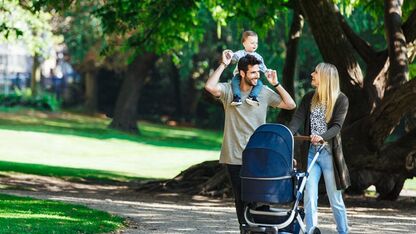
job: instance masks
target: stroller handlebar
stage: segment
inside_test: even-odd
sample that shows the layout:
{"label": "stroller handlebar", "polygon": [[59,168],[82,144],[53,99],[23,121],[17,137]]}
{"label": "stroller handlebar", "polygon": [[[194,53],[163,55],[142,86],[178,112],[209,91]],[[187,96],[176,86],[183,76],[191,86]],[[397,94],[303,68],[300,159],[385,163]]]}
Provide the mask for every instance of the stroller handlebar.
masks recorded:
{"label": "stroller handlebar", "polygon": [[[311,141],[311,137],[309,136],[294,136],[294,140],[297,141]],[[319,141],[319,143],[323,144],[327,143],[323,140]]]}

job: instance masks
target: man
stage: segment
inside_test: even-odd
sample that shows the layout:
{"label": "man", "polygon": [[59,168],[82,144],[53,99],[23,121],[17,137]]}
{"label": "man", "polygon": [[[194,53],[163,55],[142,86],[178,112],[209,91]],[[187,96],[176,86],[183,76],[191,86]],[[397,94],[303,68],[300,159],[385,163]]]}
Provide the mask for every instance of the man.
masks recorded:
{"label": "man", "polygon": [[[233,53],[231,50],[224,50],[222,56],[222,61],[220,65],[209,78],[205,85],[205,89],[213,95],[221,100],[225,111],[225,120],[223,141],[220,158],[220,163],[226,164],[226,167],[232,187],[235,199],[235,203],[237,216],[240,226],[245,223],[244,216],[244,205],[241,199],[241,187],[240,172],[242,161],[242,153],[250,137],[255,129],[266,122],[266,118],[268,106],[291,110],[296,107],[295,102],[283,87],[279,84],[276,71],[272,70],[266,74],[268,82],[273,86],[277,93],[270,88],[264,85],[258,95],[259,105],[252,106],[245,102],[241,105],[237,107],[230,105],[233,99],[233,95],[230,83],[219,83],[219,78],[226,67],[230,64]],[[246,55],[239,60],[238,65],[238,70],[241,77],[240,88],[243,101],[248,96],[260,77],[259,68],[260,61],[255,57],[251,55]]]}

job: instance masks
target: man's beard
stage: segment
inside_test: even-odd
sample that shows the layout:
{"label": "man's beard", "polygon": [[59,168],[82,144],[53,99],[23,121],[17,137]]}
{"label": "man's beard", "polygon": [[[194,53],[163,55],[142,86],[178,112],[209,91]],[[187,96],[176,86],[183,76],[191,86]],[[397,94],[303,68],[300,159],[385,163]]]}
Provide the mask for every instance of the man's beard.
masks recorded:
{"label": "man's beard", "polygon": [[245,77],[244,79],[243,79],[246,84],[250,86],[255,86],[251,81],[251,80]]}

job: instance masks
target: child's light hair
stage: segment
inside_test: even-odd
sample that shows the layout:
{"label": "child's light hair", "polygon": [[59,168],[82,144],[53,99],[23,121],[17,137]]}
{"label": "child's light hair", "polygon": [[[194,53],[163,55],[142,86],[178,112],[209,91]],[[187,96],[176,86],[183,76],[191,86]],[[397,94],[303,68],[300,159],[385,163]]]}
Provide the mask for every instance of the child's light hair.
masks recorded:
{"label": "child's light hair", "polygon": [[243,44],[245,40],[250,36],[254,36],[258,37],[257,33],[256,33],[253,31],[248,30],[243,32],[241,41]]}
{"label": "child's light hair", "polygon": [[340,92],[339,79],[339,75],[337,69],[334,65],[327,63],[321,63],[316,66],[315,70],[319,78],[319,85],[315,91],[315,93],[313,97],[311,106],[312,108],[320,104],[326,105],[326,110],[325,117],[327,124],[331,119],[335,103],[338,97]]}

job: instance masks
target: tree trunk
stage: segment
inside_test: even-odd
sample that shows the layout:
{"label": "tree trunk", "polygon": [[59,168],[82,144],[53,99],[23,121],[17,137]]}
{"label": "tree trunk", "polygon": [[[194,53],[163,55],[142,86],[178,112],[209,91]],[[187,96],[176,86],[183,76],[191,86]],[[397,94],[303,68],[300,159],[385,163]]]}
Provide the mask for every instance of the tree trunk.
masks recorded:
{"label": "tree trunk", "polygon": [[309,24],[314,37],[325,62],[333,63],[337,68],[340,76],[340,82],[341,90],[349,96],[350,107],[345,124],[353,122],[363,117],[363,113],[368,112],[368,104],[366,94],[362,91],[363,83],[363,77],[362,72],[357,60],[354,55],[354,50],[351,44],[347,39],[347,37],[343,31],[341,26],[337,20],[337,15],[335,6],[330,0],[302,0],[301,3],[302,10]]}
{"label": "tree trunk", "polygon": [[[303,16],[300,10],[299,0],[294,0],[293,13],[293,17],[288,40],[287,45],[285,64],[283,69],[282,84],[291,96],[295,99],[294,84],[294,79],[296,67],[297,54],[299,42],[302,33],[304,21]],[[281,110],[277,119],[277,122],[280,123],[287,124],[290,120],[295,110]]]}
{"label": "tree trunk", "polygon": [[193,78],[194,77],[190,77],[187,81],[186,86],[186,91],[184,94],[184,111],[185,121],[188,122],[194,122],[195,118],[196,118],[196,114],[199,101],[202,95],[202,93],[201,89],[198,89],[197,84],[199,82],[198,80]]}
{"label": "tree trunk", "polygon": [[172,63],[171,68],[172,66],[172,73],[171,77],[174,93],[174,97],[176,102],[175,105],[176,106],[174,115],[175,119],[182,121],[183,114],[182,105],[181,85],[181,81],[180,77],[179,70],[173,62],[170,63]]}
{"label": "tree trunk", "polygon": [[84,73],[85,79],[85,105],[87,112],[92,113],[94,113],[97,109],[98,100],[97,91],[97,79],[94,73],[88,71]]}
{"label": "tree trunk", "polygon": [[387,40],[389,60],[390,64],[388,74],[387,90],[398,88],[402,84],[408,80],[409,76],[407,53],[406,43],[406,39],[401,28],[402,24],[401,20],[402,14],[401,7],[403,4],[403,0],[385,0],[385,10],[384,15],[385,27],[385,31]]}
{"label": "tree trunk", "polygon": [[126,73],[126,77],[123,83],[117,100],[113,119],[109,127],[130,133],[136,134],[140,134],[137,124],[137,107],[141,89],[145,83],[145,79],[149,72],[153,66],[157,58],[156,54],[150,53],[145,53],[134,60],[128,67]]}
{"label": "tree trunk", "polygon": [[37,95],[37,82],[40,81],[40,67],[39,58],[38,54],[35,53],[35,54],[33,57],[32,73],[31,78],[31,93],[32,97],[36,97]]}

